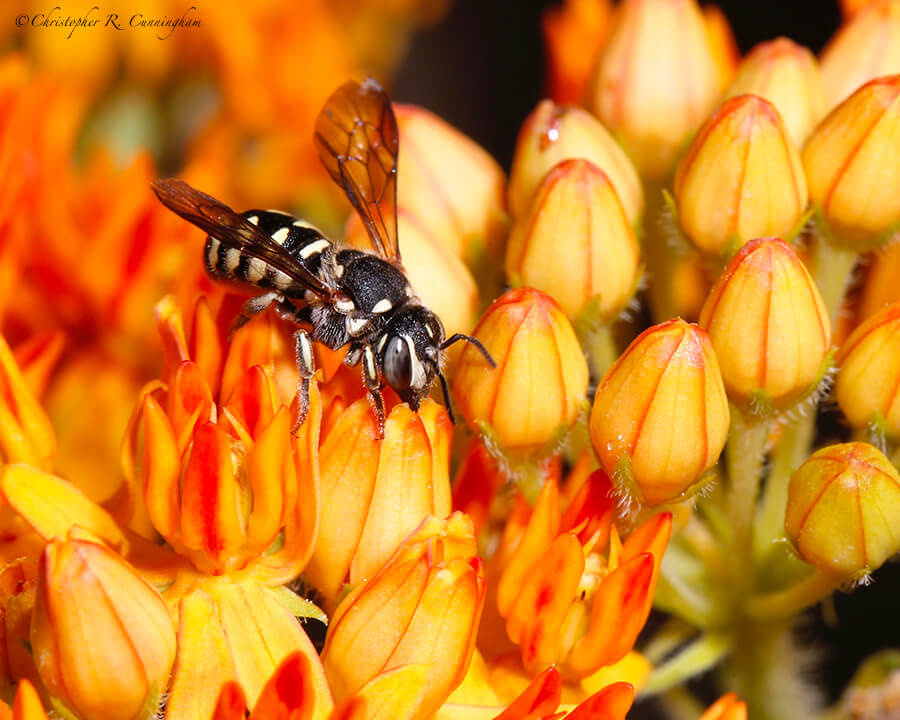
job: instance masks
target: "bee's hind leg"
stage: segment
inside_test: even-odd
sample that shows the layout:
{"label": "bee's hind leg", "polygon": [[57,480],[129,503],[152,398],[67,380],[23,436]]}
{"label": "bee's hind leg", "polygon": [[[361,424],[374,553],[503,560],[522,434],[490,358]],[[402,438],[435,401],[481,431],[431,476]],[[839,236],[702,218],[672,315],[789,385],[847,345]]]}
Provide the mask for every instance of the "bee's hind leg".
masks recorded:
{"label": "bee's hind leg", "polygon": [[309,409],[310,395],[310,381],[315,371],[315,364],[311,339],[306,330],[300,329],[294,332],[295,350],[295,356],[299,378],[297,390],[297,400],[298,404],[296,420],[291,432],[295,435],[305,420]]}
{"label": "bee's hind leg", "polygon": [[281,294],[275,291],[271,291],[260,295],[252,297],[245,302],[242,307],[240,313],[233,322],[229,330],[227,338],[229,342],[236,332],[245,325],[252,319],[263,312],[275,303],[280,303],[283,299]]}

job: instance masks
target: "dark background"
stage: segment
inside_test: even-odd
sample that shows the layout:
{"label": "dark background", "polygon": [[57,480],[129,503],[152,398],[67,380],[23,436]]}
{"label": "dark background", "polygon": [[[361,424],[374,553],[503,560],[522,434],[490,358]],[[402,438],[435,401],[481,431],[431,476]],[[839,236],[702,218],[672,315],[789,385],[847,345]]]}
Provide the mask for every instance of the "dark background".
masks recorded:
{"label": "dark background", "polygon": [[[538,0],[458,0],[443,22],[414,36],[407,57],[395,79],[392,95],[399,101],[417,103],[432,110],[487,148],[508,172],[519,125],[543,95],[544,65],[539,20],[542,8],[555,3]],[[834,604],[837,625],[826,624],[820,607],[809,611],[799,622],[798,638],[805,645],[818,648],[822,663],[811,671],[833,702],[864,657],[883,647],[900,647],[900,622],[897,618],[900,593],[900,566],[894,561],[875,573],[875,582],[850,594],[836,594]],[[835,1],[789,0],[731,0],[718,3],[729,19],[742,54],[750,50],[756,43],[784,35],[818,53],[840,24],[840,11]],[[661,717],[652,704],[642,703],[631,717]],[[694,688],[708,701],[718,692],[709,682],[698,682]]]}

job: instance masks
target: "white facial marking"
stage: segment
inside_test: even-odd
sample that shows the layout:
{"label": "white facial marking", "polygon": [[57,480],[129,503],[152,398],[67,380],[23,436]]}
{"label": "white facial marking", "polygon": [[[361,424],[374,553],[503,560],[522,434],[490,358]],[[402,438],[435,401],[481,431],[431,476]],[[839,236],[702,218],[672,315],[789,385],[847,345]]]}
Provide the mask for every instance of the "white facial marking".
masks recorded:
{"label": "white facial marking", "polygon": [[378,352],[381,353],[388,339],[387,334],[383,334],[378,344],[377,349]]}
{"label": "white facial marking", "polygon": [[233,272],[238,267],[241,258],[241,254],[239,250],[230,247],[226,252],[225,257],[225,266],[228,272]]}
{"label": "white facial marking", "polygon": [[402,336],[408,347],[410,355],[412,370],[411,387],[418,389],[424,388],[425,383],[425,371],[423,365],[418,359],[412,339],[407,335]]}
{"label": "white facial marking", "polygon": [[272,233],[271,237],[278,245],[283,245],[287,238],[290,232],[289,228],[283,227]]}
{"label": "white facial marking", "polygon": [[355,311],[355,305],[351,299],[347,298],[339,298],[335,303],[335,307],[340,313],[345,314]]}
{"label": "white facial marking", "polygon": [[433,338],[434,337],[434,333],[432,328],[429,324],[425,324],[427,334],[428,334],[429,338]]}
{"label": "white facial marking", "polygon": [[347,317],[346,322],[346,328],[349,335],[354,336],[359,334],[368,326],[369,322],[366,318]]}
{"label": "white facial marking", "polygon": [[246,217],[247,221],[254,225],[258,225],[258,220],[259,220],[258,216],[254,215]]}
{"label": "white facial marking", "polygon": [[335,267],[335,275],[337,278],[341,278],[343,276],[344,272],[344,266],[341,264],[337,264],[336,262]]}
{"label": "white facial marking", "polygon": [[299,251],[300,258],[306,259],[313,255],[317,254],[321,252],[330,245],[329,240],[321,239],[308,244]]}
{"label": "white facial marking", "polygon": [[264,277],[266,269],[266,264],[261,260],[257,258],[251,258],[248,264],[246,276],[249,281],[255,283],[259,282]]}
{"label": "white facial marking", "polygon": [[391,302],[387,299],[381,299],[372,307],[372,312],[380,314],[389,311],[393,307]]}

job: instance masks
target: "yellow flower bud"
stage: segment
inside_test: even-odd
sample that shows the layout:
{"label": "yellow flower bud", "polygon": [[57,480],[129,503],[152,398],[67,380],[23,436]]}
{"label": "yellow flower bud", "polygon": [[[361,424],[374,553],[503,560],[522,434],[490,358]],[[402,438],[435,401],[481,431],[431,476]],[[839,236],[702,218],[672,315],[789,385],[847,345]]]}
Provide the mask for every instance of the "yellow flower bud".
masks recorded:
{"label": "yellow flower bud", "polygon": [[[484,149],[437,116],[422,108],[410,105],[395,105],[401,148],[398,169],[398,205],[410,211],[418,218],[430,235],[448,250],[468,263],[476,263],[485,248],[498,256],[507,228],[505,208],[505,174],[498,164]],[[406,261],[406,235],[402,235]]]}
{"label": "yellow flower bud", "polygon": [[791,477],[785,520],[785,533],[804,560],[828,574],[849,579],[858,579],[877,569],[885,560],[900,550],[900,536],[896,532],[900,519],[900,475],[884,455],[874,447],[865,443],[854,442],[826,447],[813,454]]}
{"label": "yellow flower bud", "polygon": [[657,504],[674,499],[689,489],[717,460],[726,440],[729,423],[729,409],[718,364],[707,334],[698,326],[676,319],[649,328],[636,338],[606,374],[597,388],[590,419],[590,433],[594,448],[606,472],[618,480],[631,479],[629,489],[645,504]]}
{"label": "yellow flower bud", "polygon": [[800,221],[808,203],[807,186],[799,156],[777,111],[767,101],[752,95],[744,95],[725,101],[705,123],[678,164],[674,187],[679,221],[683,230],[703,254],[717,256],[730,253],[754,237],[788,234]]}
{"label": "yellow flower bud", "polygon": [[830,322],[821,297],[803,263],[789,245],[775,237],[752,240],[732,259],[713,287],[701,311],[700,324],[708,333],[718,359],[729,398],[737,405],[746,408],[761,404],[765,407],[785,408],[812,390],[821,378],[831,339]]}
{"label": "yellow flower bud", "polygon": [[800,148],[825,113],[825,98],[817,62],[810,50],[782,36],[774,40],[758,44],[742,62],[734,79],[725,94],[726,98],[744,94],[753,94],[770,102],[778,111],[794,143]]}
{"label": "yellow flower bud", "polygon": [[41,560],[31,633],[35,659],[41,679],[52,695],[85,720],[135,720],[153,715],[161,695],[165,692],[175,655],[175,629],[165,602],[124,560],[103,545],[80,539],[56,540],[47,545]]}
{"label": "yellow flower bud", "polygon": [[702,12],[708,40],[714,56],[719,77],[719,87],[725,88],[734,76],[740,61],[740,53],[733,32],[726,16],[718,6],[709,4],[702,7]]}
{"label": "yellow flower bud", "polygon": [[586,159],[565,160],[547,174],[538,190],[530,212],[520,217],[513,228],[506,254],[506,272],[511,284],[522,283],[551,294],[571,319],[594,298],[601,318],[611,319],[621,311],[634,292],[639,270],[639,248],[637,240],[612,184],[604,172]]}
{"label": "yellow flower bud", "polygon": [[720,74],[699,7],[694,0],[627,0],[620,6],[618,21],[599,62],[591,105],[593,110],[621,141],[643,177],[650,180],[661,180],[671,171],[686,138],[693,133],[710,111],[720,90]]}
{"label": "yellow flower bud", "polygon": [[900,2],[896,0],[874,0],[858,8],[829,42],[821,57],[821,72],[828,107],[833,107],[844,100],[859,87],[873,78],[900,72]]}
{"label": "yellow flower bud", "polygon": [[606,173],[615,188],[629,221],[636,224],[643,210],[643,196],[640,180],[632,163],[603,125],[589,113],[579,108],[556,105],[547,99],[540,103],[524,122],[518,137],[509,180],[509,208],[514,217],[519,217],[528,211],[538,187],[545,174],[561,161],[571,158],[583,158],[589,160]]}
{"label": "yellow flower bud", "polygon": [[837,359],[840,369],[837,378],[835,390],[838,403],[853,427],[862,428],[873,422],[882,428],[891,437],[900,437],[900,347],[900,303],[885,308],[867,320],[854,331],[841,347]]}
{"label": "yellow flower bud", "polygon": [[873,80],[862,87],[828,115],[811,136],[803,151],[803,161],[809,183],[810,196],[840,243],[862,250],[879,240],[879,236],[895,227],[900,221],[900,147],[896,140],[900,127],[900,74]]}
{"label": "yellow flower bud", "polygon": [[588,382],[588,370],[586,360],[569,322],[557,304],[548,296],[530,287],[509,291],[493,303],[476,327],[474,334],[484,345],[498,364],[497,369],[491,367],[476,348],[468,344],[462,352],[455,377],[454,390],[457,406],[471,427],[477,429],[484,422],[504,449],[513,450],[536,450],[555,440],[574,423],[583,406]]}

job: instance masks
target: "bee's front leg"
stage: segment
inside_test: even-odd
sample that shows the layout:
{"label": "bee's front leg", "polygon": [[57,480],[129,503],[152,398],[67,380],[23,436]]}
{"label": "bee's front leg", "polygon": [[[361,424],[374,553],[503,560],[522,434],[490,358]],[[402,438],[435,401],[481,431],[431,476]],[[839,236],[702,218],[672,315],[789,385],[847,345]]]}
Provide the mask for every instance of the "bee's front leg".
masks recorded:
{"label": "bee's front leg", "polygon": [[298,405],[296,421],[292,429],[292,434],[296,435],[299,429],[305,420],[309,409],[310,387],[310,381],[315,371],[315,365],[312,344],[308,333],[301,328],[294,332],[295,350],[295,356],[299,378],[297,390],[297,397]]}
{"label": "bee's front leg", "polygon": [[384,439],[385,413],[384,400],[380,390],[381,386],[375,353],[371,345],[367,344],[363,347],[362,356],[362,372],[363,378],[373,410],[376,416],[378,435],[380,439]]}
{"label": "bee's front leg", "polygon": [[268,307],[274,303],[280,303],[283,299],[280,293],[275,291],[271,291],[260,295],[252,297],[245,302],[242,307],[240,313],[233,322],[228,332],[227,339],[230,341],[235,333],[253,318],[265,311]]}

